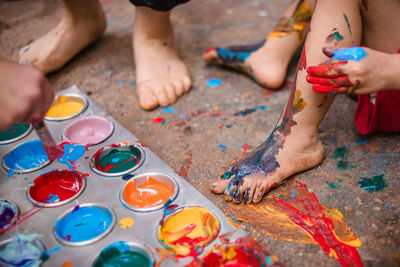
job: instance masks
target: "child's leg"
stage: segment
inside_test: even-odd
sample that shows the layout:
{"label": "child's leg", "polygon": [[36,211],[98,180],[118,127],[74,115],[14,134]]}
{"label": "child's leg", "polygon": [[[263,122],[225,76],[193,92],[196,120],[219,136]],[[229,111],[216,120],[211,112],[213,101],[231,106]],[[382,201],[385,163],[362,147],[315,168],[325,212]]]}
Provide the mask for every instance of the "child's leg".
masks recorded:
{"label": "child's leg", "polygon": [[191,86],[191,79],[186,67],[179,57],[174,44],[172,26],[170,20],[170,12],[162,12],[153,10],[147,7],[138,6],[136,9],[133,43],[136,68],[137,92],[140,104],[142,108],[148,110],[156,108],[158,105],[167,106],[175,102],[177,98],[189,90]]}
{"label": "child's leg", "polygon": [[292,0],[277,25],[261,43],[254,45],[247,46],[221,47],[208,49],[203,55],[203,59],[209,63],[213,62],[245,73],[251,77],[260,84],[270,89],[275,89],[281,86],[284,82],[288,65],[292,57],[301,46],[305,38],[305,30],[311,18],[313,8],[315,4],[315,0]]}
{"label": "child's leg", "polygon": [[101,37],[105,30],[106,26],[105,16],[101,6],[98,0],[63,0],[65,10],[64,17],[58,25],[45,35],[31,44],[21,49],[18,62],[32,64],[39,68],[43,73],[47,73],[55,71],[59,69],[84,48]]}
{"label": "child's leg", "polygon": [[306,65],[317,65],[328,59],[322,52],[322,46],[333,46],[337,47],[356,46],[360,44],[361,36],[361,19],[357,0],[319,0],[315,10],[311,24],[311,31],[308,35],[298,69],[296,80],[283,114],[276,128],[266,141],[247,156],[235,164],[232,169],[211,185],[211,190],[215,193],[224,193],[227,200],[233,200],[240,203],[244,198],[246,203],[257,202],[261,201],[263,195],[273,187],[280,184],[287,178],[294,174],[316,166],[323,160],[324,150],[318,135],[318,130],[320,123],[334,100],[334,96],[317,94],[312,90],[312,86],[306,82]]}

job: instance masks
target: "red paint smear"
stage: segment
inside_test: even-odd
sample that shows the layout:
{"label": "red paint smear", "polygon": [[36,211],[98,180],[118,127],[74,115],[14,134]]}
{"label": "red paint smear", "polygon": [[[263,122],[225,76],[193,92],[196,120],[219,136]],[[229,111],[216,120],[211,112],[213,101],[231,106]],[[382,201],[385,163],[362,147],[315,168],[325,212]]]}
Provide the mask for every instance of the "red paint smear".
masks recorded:
{"label": "red paint smear", "polygon": [[4,234],[3,233],[11,230],[15,227],[19,225],[24,222],[35,214],[39,212],[39,211],[43,209],[44,208],[40,208],[32,207],[31,209],[24,213],[18,216],[18,221],[12,225],[11,224],[8,228],[2,229],[0,230],[0,234]]}
{"label": "red paint smear", "polygon": [[181,168],[179,172],[177,172],[181,177],[188,178],[188,171],[190,168],[192,164],[192,158],[193,156],[191,150],[190,150],[185,153],[188,157],[185,159],[185,163],[183,167],[182,165]]}
{"label": "red paint smear", "polygon": [[165,119],[162,117],[159,117],[155,118],[152,122],[153,124],[157,124],[163,122]]}
{"label": "red paint smear", "polygon": [[298,67],[298,71],[299,71],[303,70],[307,68],[307,64],[306,55],[305,44],[304,44],[302,52],[299,63]]}
{"label": "red paint smear", "polygon": [[212,48],[208,48],[205,52],[206,53],[208,53],[214,50],[216,50],[216,47],[210,47]]}
{"label": "red paint smear", "polygon": [[304,195],[308,197],[302,199],[298,198],[294,201],[301,202],[304,207],[304,214],[293,206],[274,196],[272,197],[278,204],[279,202],[278,208],[289,216],[290,220],[299,226],[309,234],[310,234],[313,238],[329,256],[335,257],[342,266],[364,266],[356,249],[338,240],[334,233],[334,226],[331,220],[325,216],[323,209],[314,193],[308,192],[306,185],[299,182],[295,189],[303,191]]}
{"label": "red paint smear", "polygon": [[243,155],[246,155],[247,153],[247,149],[248,151],[249,147],[247,143],[244,143],[243,147],[242,148],[244,152],[243,151]]}
{"label": "red paint smear", "polygon": [[51,203],[48,201],[53,195],[58,196],[58,201],[63,201],[68,199],[74,196],[81,190],[83,183],[84,175],[74,170],[55,170],[50,172],[43,174],[36,178],[33,182],[33,186],[30,187],[29,192],[33,200],[43,203]]}

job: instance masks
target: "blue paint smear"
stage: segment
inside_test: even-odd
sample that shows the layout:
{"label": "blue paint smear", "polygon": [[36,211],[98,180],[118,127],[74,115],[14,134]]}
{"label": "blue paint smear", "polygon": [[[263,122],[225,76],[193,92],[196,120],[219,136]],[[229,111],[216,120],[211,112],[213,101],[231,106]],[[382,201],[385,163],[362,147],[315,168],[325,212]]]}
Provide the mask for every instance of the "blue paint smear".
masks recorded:
{"label": "blue paint smear", "polygon": [[256,106],[250,109],[248,109],[248,108],[242,111],[240,111],[236,113],[234,113],[234,116],[245,116],[250,114],[258,110],[265,110],[269,109],[269,106],[267,105],[263,105],[265,106]]}
{"label": "blue paint smear", "polygon": [[125,80],[117,80],[117,83],[120,84],[125,84],[128,82]]}
{"label": "blue paint smear", "polygon": [[187,116],[183,114],[182,113],[179,117],[183,119],[187,118],[185,117]]}
{"label": "blue paint smear", "polygon": [[39,168],[45,164],[49,160],[43,146],[40,140],[32,140],[34,141],[29,141],[22,144],[17,147],[11,151],[5,156],[4,161],[5,165],[10,168],[9,176],[15,173],[14,170],[26,170],[35,168]]}
{"label": "blue paint smear", "polygon": [[81,207],[75,211],[75,209],[69,213],[63,218],[57,221],[55,225],[55,234],[62,239],[72,242],[80,242],[90,240],[100,235],[106,231],[111,225],[112,219],[113,219],[112,215],[108,209],[105,209],[94,206],[95,207]]}
{"label": "blue paint smear", "polygon": [[29,46],[25,48],[23,52],[24,53],[30,50],[32,48]]}
{"label": "blue paint smear", "polygon": [[50,203],[56,202],[59,202],[59,196],[57,195],[50,194],[49,197],[49,199],[45,200]]}
{"label": "blue paint smear", "polygon": [[208,87],[213,88],[218,86],[222,84],[222,81],[218,79],[210,79],[208,80],[207,80],[206,84]]}
{"label": "blue paint smear", "polygon": [[368,140],[362,140],[360,141],[356,141],[356,144],[359,145],[368,143]]}
{"label": "blue paint smear", "polygon": [[223,47],[221,47],[216,49],[219,56],[223,58],[224,61],[230,62],[234,60],[236,62],[245,62],[247,58],[252,54],[248,52],[237,52],[227,51],[229,50]]}
{"label": "blue paint smear", "polygon": [[294,189],[291,189],[291,193],[292,192],[290,196],[292,198],[293,198],[297,195],[296,194]]}
{"label": "blue paint smear", "polygon": [[0,250],[0,266],[23,267],[39,267],[40,265],[41,247],[37,246],[35,240],[38,236],[37,234],[27,235],[18,234],[11,239],[13,240]]}
{"label": "blue paint smear", "polygon": [[227,149],[227,146],[221,144],[218,146],[222,149]]}
{"label": "blue paint smear", "polygon": [[171,107],[164,107],[166,108],[160,107],[160,109],[162,112],[169,113],[177,114],[179,113],[178,111]]}
{"label": "blue paint smear", "polygon": [[55,170],[59,170],[56,168],[51,168],[53,169],[49,169],[43,170],[38,172],[39,176],[53,171]]}
{"label": "blue paint smear", "polygon": [[132,86],[136,85],[136,81],[131,81],[133,82],[130,82],[131,87]]}
{"label": "blue paint smear", "polygon": [[71,169],[74,169],[73,165],[70,163],[74,163],[86,152],[86,148],[84,146],[72,144],[63,144],[64,156],[58,159],[59,162],[66,165]]}
{"label": "blue paint smear", "polygon": [[57,247],[56,247],[53,249],[49,251],[47,251],[48,256],[49,255],[53,253],[55,253],[61,250],[61,247],[59,246]]}
{"label": "blue paint smear", "polygon": [[360,47],[353,47],[351,48],[346,48],[337,50],[333,52],[333,56],[332,60],[337,61],[335,60],[342,61],[359,61],[366,56],[367,56],[367,54],[364,48]]}

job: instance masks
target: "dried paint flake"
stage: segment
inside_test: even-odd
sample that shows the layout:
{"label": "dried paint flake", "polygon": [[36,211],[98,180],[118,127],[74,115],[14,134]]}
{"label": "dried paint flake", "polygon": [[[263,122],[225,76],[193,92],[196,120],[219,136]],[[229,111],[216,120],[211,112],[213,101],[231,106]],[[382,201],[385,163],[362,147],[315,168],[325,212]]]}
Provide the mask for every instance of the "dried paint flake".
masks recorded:
{"label": "dried paint flake", "polygon": [[245,116],[250,114],[258,110],[265,110],[269,109],[269,106],[267,105],[263,105],[265,106],[255,106],[255,107],[234,113],[234,116]]}
{"label": "dried paint flake", "polygon": [[222,81],[218,79],[214,78],[215,79],[211,79],[207,80],[206,85],[211,88],[214,88],[222,84]]}
{"label": "dried paint flake", "polygon": [[165,118],[161,117],[156,117],[158,118],[153,119],[152,123],[155,124],[160,124],[158,123],[164,124],[165,122]]}
{"label": "dried paint flake", "polygon": [[134,219],[130,217],[126,217],[122,219],[119,222],[120,227],[126,229],[124,228],[129,228],[133,226],[134,224]]}

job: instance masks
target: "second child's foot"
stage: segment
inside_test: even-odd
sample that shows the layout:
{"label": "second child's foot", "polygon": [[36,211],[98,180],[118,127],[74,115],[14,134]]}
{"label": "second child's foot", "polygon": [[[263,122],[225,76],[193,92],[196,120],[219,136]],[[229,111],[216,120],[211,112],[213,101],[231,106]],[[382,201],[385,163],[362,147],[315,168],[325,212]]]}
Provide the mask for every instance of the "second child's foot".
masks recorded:
{"label": "second child's foot", "polygon": [[68,13],[68,11],[62,20],[55,28],[39,39],[21,49],[19,55],[19,63],[27,64],[31,64],[35,66],[45,74],[58,70],[73,57],[77,54],[84,48],[98,39],[102,36],[106,28],[106,21],[104,13],[100,5],[99,4],[92,7],[92,9],[81,16],[75,17]]}
{"label": "second child's foot", "polygon": [[296,38],[296,34],[294,33],[278,39],[269,39],[254,45],[225,47],[209,48],[203,55],[203,60],[207,63],[212,63],[237,70],[248,75],[261,85],[269,89],[277,89],[284,83],[288,65],[292,57],[296,52],[301,44],[301,42]]}

